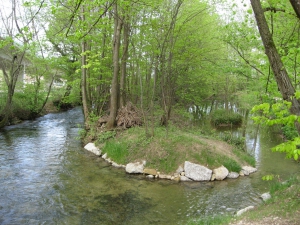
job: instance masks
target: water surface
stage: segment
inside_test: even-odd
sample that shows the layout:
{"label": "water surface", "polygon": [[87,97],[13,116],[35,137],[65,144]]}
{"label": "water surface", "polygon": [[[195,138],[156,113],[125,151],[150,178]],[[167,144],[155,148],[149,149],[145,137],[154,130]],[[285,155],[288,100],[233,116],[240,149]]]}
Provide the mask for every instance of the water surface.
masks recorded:
{"label": "water surface", "polygon": [[[121,169],[117,169],[110,166],[100,158],[84,150],[78,138],[79,126],[84,122],[80,107],[66,112],[53,114],[49,114],[34,121],[27,121],[18,125],[7,127],[0,134],[0,224],[74,224],[185,224],[189,219],[218,214],[231,213],[250,205],[256,205],[261,203],[259,196],[269,188],[268,183],[261,180],[262,176],[269,173],[278,174],[284,179],[295,173],[298,169],[298,165],[292,161],[284,159],[284,155],[270,152],[270,148],[279,142],[271,133],[265,132],[259,135],[254,151],[259,171],[248,177],[218,182],[207,182],[175,183],[171,181],[159,180],[147,180],[140,176],[128,175]],[[255,138],[248,134],[247,139],[247,145],[252,146]]]}

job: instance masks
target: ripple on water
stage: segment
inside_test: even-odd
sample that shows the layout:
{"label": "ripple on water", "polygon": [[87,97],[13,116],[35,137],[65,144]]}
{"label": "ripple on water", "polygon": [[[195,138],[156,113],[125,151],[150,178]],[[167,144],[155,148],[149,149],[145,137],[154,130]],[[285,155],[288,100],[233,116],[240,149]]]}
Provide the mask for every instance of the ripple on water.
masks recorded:
{"label": "ripple on water", "polygon": [[122,170],[113,168],[99,158],[83,150],[80,142],[76,139],[79,129],[76,124],[82,124],[83,119],[81,109],[76,109],[63,113],[49,114],[34,121],[28,121],[24,123],[9,127],[0,133],[0,224],[128,224],[133,225],[142,224],[182,224],[189,218],[225,213],[232,213],[240,209],[260,202],[258,196],[264,184],[261,180],[261,174],[256,174],[235,180],[228,180],[220,182],[199,182],[175,183],[163,180],[155,181],[144,180],[141,176],[134,176],[128,175]]}

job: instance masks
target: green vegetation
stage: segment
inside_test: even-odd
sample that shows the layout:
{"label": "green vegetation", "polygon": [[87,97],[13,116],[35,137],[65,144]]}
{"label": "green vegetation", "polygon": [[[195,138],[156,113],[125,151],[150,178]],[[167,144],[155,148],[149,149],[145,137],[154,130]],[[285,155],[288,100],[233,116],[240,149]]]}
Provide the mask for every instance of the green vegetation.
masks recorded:
{"label": "green vegetation", "polygon": [[[292,106],[292,103],[287,101],[282,100],[274,104],[266,103],[261,104],[253,107],[252,112],[254,113],[253,120],[257,123],[261,124],[265,126],[279,126],[277,125],[283,126],[285,133],[292,139],[282,143],[272,148],[272,151],[282,152],[285,153],[287,158],[294,158],[294,160],[298,160],[300,155],[300,151],[299,147],[300,143],[300,139],[299,135],[295,131],[297,127],[296,124],[299,124],[300,117],[289,112]],[[295,97],[300,94],[297,92]]]}
{"label": "green vegetation", "polygon": [[[278,179],[265,182],[270,182],[270,193],[272,197],[266,202],[243,214],[239,217],[234,217],[231,215],[225,215],[206,217],[189,221],[188,225],[189,224],[196,225],[203,225],[201,224],[209,225],[230,224],[293,224],[297,224],[300,220],[300,181],[299,177],[292,177],[288,180],[283,182]],[[242,223],[238,222],[243,221]]]}
{"label": "green vegetation", "polygon": [[156,126],[154,130],[156,134],[152,137],[147,138],[145,134],[145,127],[135,127],[115,133],[111,131],[101,133],[96,140],[96,144],[103,146],[102,150],[107,153],[110,158],[118,163],[126,164],[126,163],[144,160],[147,160],[147,167],[153,168],[165,173],[174,173],[180,164],[181,166],[186,160],[205,165],[212,169],[216,168],[223,165],[231,171],[238,172],[241,170],[241,166],[248,164],[244,159],[252,157],[242,150],[211,137],[209,138],[199,135],[200,131],[193,129],[189,132],[185,130],[182,130],[174,125],[170,124],[167,133],[166,127]]}
{"label": "green vegetation", "polygon": [[239,125],[241,124],[243,119],[241,115],[237,113],[223,109],[219,109],[212,112],[211,119],[212,123],[216,126],[234,126]]}
{"label": "green vegetation", "polygon": [[128,150],[126,145],[123,145],[123,143],[121,143],[113,141],[108,141],[105,145],[103,149],[103,152],[106,152],[109,158],[113,159],[116,163],[121,164],[125,164],[126,162],[126,158],[128,154]]}

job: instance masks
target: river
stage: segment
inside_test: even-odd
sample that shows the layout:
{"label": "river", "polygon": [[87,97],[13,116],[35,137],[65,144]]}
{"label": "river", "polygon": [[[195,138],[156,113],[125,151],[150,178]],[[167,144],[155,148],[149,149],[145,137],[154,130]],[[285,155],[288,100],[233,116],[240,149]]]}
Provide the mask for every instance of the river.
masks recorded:
{"label": "river", "polygon": [[[176,183],[164,180],[146,180],[140,176],[128,175],[121,169],[117,169],[110,166],[100,158],[84,150],[78,137],[79,127],[84,121],[80,107],[69,111],[46,115],[34,121],[26,121],[21,124],[10,126],[0,132],[0,224],[4,225],[31,224],[68,224],[72,225],[107,224],[184,224],[190,219],[217,214],[232,213],[250,205],[257,205],[261,203],[259,196],[268,190],[269,183],[261,180],[262,176],[270,173],[278,175],[284,180],[299,169],[298,165],[290,160],[284,159],[284,155],[277,153],[271,153],[270,148],[279,142],[269,131],[259,134],[254,152],[257,160],[258,172],[248,177],[244,177],[234,180],[228,180],[217,182],[198,182]],[[253,135],[249,134],[247,138],[247,146],[253,145]]]}

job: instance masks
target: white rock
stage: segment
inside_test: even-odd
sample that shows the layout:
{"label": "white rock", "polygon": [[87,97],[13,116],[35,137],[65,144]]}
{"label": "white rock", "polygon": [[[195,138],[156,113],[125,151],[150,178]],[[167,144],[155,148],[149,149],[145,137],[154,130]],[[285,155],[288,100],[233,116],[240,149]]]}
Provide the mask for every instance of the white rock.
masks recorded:
{"label": "white rock", "polygon": [[227,176],[227,178],[234,179],[238,178],[239,177],[239,173],[235,172],[230,172]]}
{"label": "white rock", "polygon": [[112,166],[117,167],[115,168],[120,168],[123,167],[115,162],[112,162]]}
{"label": "white rock", "polygon": [[185,172],[181,172],[180,174],[181,176],[185,176]]}
{"label": "white rock", "polygon": [[258,170],[256,168],[249,166],[243,166],[242,169],[244,172],[244,174],[246,174],[245,171],[249,174],[256,172]]}
{"label": "white rock", "polygon": [[176,169],[176,173],[180,174],[185,171],[184,170],[182,167],[183,166],[179,166],[177,170]]}
{"label": "white rock", "polygon": [[203,166],[189,162],[190,161],[185,161],[184,166],[185,176],[195,181],[210,181],[212,174],[212,170],[209,169]]}
{"label": "white rock", "polygon": [[143,160],[142,163],[145,167],[146,165],[146,160]]}
{"label": "white rock", "polygon": [[215,174],[212,174],[211,181],[214,181],[216,178]]}
{"label": "white rock", "polygon": [[89,143],[83,147],[85,148],[85,149],[95,154],[96,155],[100,156],[101,154],[101,150],[97,147],[96,147],[94,143]]}
{"label": "white rock", "polygon": [[213,174],[215,175],[215,179],[218,180],[224,180],[227,176],[229,173],[228,169],[226,167],[222,166],[221,167],[214,169],[213,170]]}
{"label": "white rock", "polygon": [[105,159],[107,158],[107,153],[106,153],[102,155],[102,158]]}
{"label": "white rock", "polygon": [[263,201],[266,201],[271,198],[271,196],[269,192],[265,193],[264,193],[259,197],[262,198]]}
{"label": "white rock", "polygon": [[150,179],[152,179],[156,176],[151,175],[147,175],[146,177]]}
{"label": "white rock", "polygon": [[249,206],[245,208],[240,210],[236,213],[236,216],[239,216],[248,211],[255,208],[253,207],[255,206]]}
{"label": "white rock", "polygon": [[172,176],[171,175],[159,174],[159,178],[164,179],[171,179]]}
{"label": "white rock", "polygon": [[127,164],[125,169],[127,173],[143,173],[144,169],[144,164],[139,162],[135,162],[137,163],[129,163]]}
{"label": "white rock", "polygon": [[180,176],[180,181],[184,181],[182,182],[187,181],[192,181],[192,180],[184,176]]}

